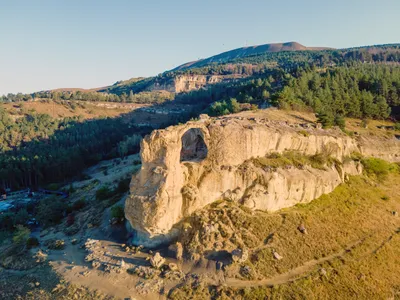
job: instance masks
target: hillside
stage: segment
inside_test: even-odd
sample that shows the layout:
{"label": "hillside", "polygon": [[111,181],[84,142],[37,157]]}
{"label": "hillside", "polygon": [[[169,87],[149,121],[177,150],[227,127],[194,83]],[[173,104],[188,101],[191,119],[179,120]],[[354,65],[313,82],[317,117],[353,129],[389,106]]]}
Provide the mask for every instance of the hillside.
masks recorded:
{"label": "hillside", "polygon": [[[347,157],[342,161],[357,160],[362,163],[363,173],[356,176],[347,176],[331,193],[322,195],[309,203],[304,203],[271,212],[252,208],[235,199],[233,192],[187,214],[176,228],[181,231],[172,244],[153,249],[130,245],[132,236],[126,231],[123,209],[124,202],[138,187],[130,178],[146,172],[156,180],[146,181],[143,186],[153,187],[167,171],[163,166],[179,159],[179,143],[163,143],[156,140],[166,133],[174,133],[204,123],[207,118],[155,132],[142,143],[144,159],[154,157],[155,163],[144,160],[143,167],[137,154],[104,161],[83,171],[83,176],[66,184],[58,183],[57,188],[69,191],[69,198],[35,194],[36,205],[29,204],[29,199],[21,194],[21,204],[14,212],[0,215],[0,299],[19,299],[126,299],[231,299],[302,298],[379,299],[396,298],[400,292],[399,263],[400,194],[397,187],[400,183],[399,166],[391,163],[358,154]],[[271,127],[269,138],[262,139],[266,144],[279,135],[285,141],[293,140],[292,146],[301,145],[298,141],[332,134],[332,142],[351,139],[338,129],[323,130],[317,128],[316,117],[311,113],[269,109],[216,118],[215,129],[224,131],[231,119],[242,123],[243,138],[249,151],[262,151],[246,133],[257,135],[257,126]],[[346,126],[359,133],[355,140],[367,139],[366,148],[376,144],[385,145],[394,139],[396,132],[388,121],[371,121],[368,128],[363,128],[359,120],[346,119]],[[290,157],[274,155],[261,162],[260,172],[274,172],[278,166],[285,166],[285,172],[308,171],[311,162],[323,177],[328,161],[316,157],[305,160],[303,156]],[[213,172],[234,173],[233,167],[224,161],[235,163],[229,155],[224,155],[221,167],[208,168],[204,174],[196,178],[201,188],[202,180],[212,186],[221,182],[229,183],[235,181],[211,180],[206,178]],[[175,163],[174,172],[183,166],[193,175],[202,163],[196,160]],[[33,216],[43,225],[29,229],[9,229]],[[201,199],[189,190],[197,186],[194,181],[181,191],[194,200],[187,205],[195,205]],[[149,156],[147,144],[151,140],[160,147],[169,147],[167,151],[156,151]],[[242,166],[243,177],[252,177],[251,160]],[[214,135],[215,145],[222,148],[234,145],[222,141],[218,144],[218,136]],[[293,185],[293,195],[300,195],[303,185]],[[25,243],[30,233],[29,249],[22,249],[20,239]],[[258,173],[253,181],[267,186]],[[337,171],[341,170],[341,163],[332,159]],[[169,205],[166,213],[171,214],[176,208]],[[214,154],[210,147],[210,160]]]}
{"label": "hillside", "polygon": [[69,101],[41,100],[33,101],[21,103],[8,103],[3,105],[3,108],[15,119],[22,117],[26,112],[33,111],[39,114],[46,114],[54,118],[58,118],[75,117],[80,116],[84,119],[93,119],[101,117],[115,117],[144,106],[139,104],[117,103],[98,103],[79,101]]}
{"label": "hillside", "polygon": [[319,47],[307,47],[300,44],[296,42],[287,42],[285,43],[273,43],[254,46],[243,47],[232,50],[204,59],[197,61],[184,64],[172,70],[172,71],[179,70],[183,70],[189,68],[194,68],[203,66],[212,63],[224,63],[230,60],[250,56],[257,55],[265,53],[270,53],[286,51],[326,50],[333,48]]}

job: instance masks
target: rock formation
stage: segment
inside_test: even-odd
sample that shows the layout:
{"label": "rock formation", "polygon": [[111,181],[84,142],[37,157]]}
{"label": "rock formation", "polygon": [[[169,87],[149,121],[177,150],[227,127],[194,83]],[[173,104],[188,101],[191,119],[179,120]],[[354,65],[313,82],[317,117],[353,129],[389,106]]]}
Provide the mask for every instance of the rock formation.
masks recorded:
{"label": "rock formation", "polygon": [[174,77],[167,79],[155,79],[153,83],[147,87],[147,90],[152,91],[161,91],[165,90],[173,93],[177,93],[186,92],[199,89],[205,87],[205,86],[223,82],[229,82],[234,80],[238,78],[242,78],[244,76],[236,74],[237,75],[178,75]]}
{"label": "rock formation", "polygon": [[[380,141],[381,145],[377,147],[369,140],[353,139],[337,129],[323,130],[310,126],[303,126],[259,118],[244,118],[240,115],[212,119],[204,117],[199,120],[161,130],[154,131],[143,139],[141,146],[142,167],[139,173],[132,178],[130,189],[130,195],[126,202],[125,213],[136,233],[134,243],[147,245],[151,247],[172,239],[179,231],[177,224],[180,220],[206,205],[223,198],[238,201],[249,208],[274,211],[300,203],[307,203],[325,193],[329,193],[346,179],[346,175],[356,175],[362,172],[361,164],[348,159],[353,152],[360,152],[394,161],[400,159],[400,142],[394,138]],[[291,167],[264,168],[256,165],[250,160],[273,153],[283,153],[287,151],[297,151],[305,155],[314,155],[320,153],[338,160],[339,164],[318,168],[307,166],[299,168]],[[390,145],[390,154],[386,149],[384,143]]]}

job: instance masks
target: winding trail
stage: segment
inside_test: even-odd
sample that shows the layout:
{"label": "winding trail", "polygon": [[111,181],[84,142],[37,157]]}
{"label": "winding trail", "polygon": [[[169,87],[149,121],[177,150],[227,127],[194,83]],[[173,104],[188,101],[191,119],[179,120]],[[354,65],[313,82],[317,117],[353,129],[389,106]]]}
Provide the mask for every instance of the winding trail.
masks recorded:
{"label": "winding trail", "polygon": [[338,252],[334,253],[330,255],[316,260],[312,260],[308,261],[302,265],[287,272],[273,277],[261,280],[244,280],[233,278],[226,278],[225,284],[231,287],[243,288],[248,287],[267,286],[271,286],[283,284],[291,282],[297,280],[302,275],[311,271],[314,267],[323,263],[339,257],[342,257],[345,253],[350,251],[358,245],[362,243],[366,239],[362,239],[355,242],[351,244],[346,248]]}

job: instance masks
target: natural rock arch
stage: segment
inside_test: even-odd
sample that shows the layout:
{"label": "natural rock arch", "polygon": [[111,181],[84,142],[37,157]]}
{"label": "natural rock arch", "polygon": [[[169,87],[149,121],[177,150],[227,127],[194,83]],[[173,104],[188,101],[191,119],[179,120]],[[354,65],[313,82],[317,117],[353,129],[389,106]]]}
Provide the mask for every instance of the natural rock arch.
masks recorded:
{"label": "natural rock arch", "polygon": [[180,156],[180,162],[191,161],[198,162],[203,160],[207,157],[208,149],[206,144],[204,140],[202,131],[198,128],[191,128],[183,134],[181,140],[182,144]]}

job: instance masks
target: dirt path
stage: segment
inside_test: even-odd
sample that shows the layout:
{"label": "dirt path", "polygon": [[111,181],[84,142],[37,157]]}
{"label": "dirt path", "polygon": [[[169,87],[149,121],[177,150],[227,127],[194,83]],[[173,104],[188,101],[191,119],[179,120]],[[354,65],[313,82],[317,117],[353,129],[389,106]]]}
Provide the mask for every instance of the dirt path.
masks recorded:
{"label": "dirt path", "polygon": [[342,256],[347,252],[350,251],[365,240],[363,239],[350,244],[347,248],[340,251],[332,254],[328,256],[315,260],[308,261],[302,265],[287,272],[273,277],[261,280],[243,280],[232,278],[226,278],[225,282],[228,286],[240,288],[262,286],[270,286],[283,284],[291,282],[298,279],[302,275],[311,271],[314,267],[323,263]]}

